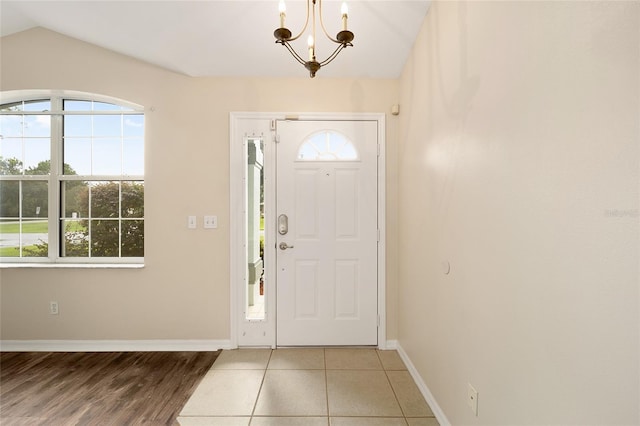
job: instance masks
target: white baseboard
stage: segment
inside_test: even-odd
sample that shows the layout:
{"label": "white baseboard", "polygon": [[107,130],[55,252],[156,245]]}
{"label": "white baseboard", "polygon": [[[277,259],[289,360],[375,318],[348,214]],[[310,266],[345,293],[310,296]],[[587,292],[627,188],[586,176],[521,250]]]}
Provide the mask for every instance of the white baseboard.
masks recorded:
{"label": "white baseboard", "polygon": [[169,352],[180,351],[213,351],[232,348],[230,340],[0,340],[0,352],[160,352],[165,351]]}
{"label": "white baseboard", "polygon": [[395,348],[407,367],[408,370],[423,396],[429,405],[437,420],[440,426],[451,426],[451,424],[438,404],[435,398],[420,375],[408,356],[399,343],[395,340]]}

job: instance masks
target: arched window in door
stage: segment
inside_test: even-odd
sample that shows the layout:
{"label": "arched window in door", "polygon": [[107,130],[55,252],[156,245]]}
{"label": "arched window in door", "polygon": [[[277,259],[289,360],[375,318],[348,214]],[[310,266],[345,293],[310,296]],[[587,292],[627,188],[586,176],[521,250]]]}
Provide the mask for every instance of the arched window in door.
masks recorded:
{"label": "arched window in door", "polygon": [[297,161],[353,161],[359,159],[358,153],[352,142],[342,134],[331,130],[324,130],[313,134],[304,140],[299,149],[296,157]]}

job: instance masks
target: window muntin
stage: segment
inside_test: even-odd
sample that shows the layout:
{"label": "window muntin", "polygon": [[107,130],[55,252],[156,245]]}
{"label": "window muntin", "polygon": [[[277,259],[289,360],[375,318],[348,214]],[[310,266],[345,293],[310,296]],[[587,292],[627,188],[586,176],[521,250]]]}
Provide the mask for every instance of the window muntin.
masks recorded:
{"label": "window muntin", "polygon": [[24,100],[13,102],[5,103],[0,106],[0,112],[17,111],[29,111],[42,112],[51,110],[51,103],[50,99],[36,99],[34,100]]}
{"label": "window muntin", "polygon": [[73,180],[63,182],[62,191],[64,202],[61,220],[64,237],[62,256],[91,257],[144,257],[144,181],[83,181]]}
{"label": "window muntin", "polygon": [[[83,175],[127,175],[132,176],[144,174],[144,115],[131,115],[117,114],[118,111],[125,111],[124,107],[103,102],[68,100],[63,101],[65,111],[69,108],[73,111],[83,113],[64,116],[63,123],[64,147],[63,151],[64,163],[69,164],[76,173]],[[91,111],[90,115],[84,112]]]}
{"label": "window muntin", "polygon": [[358,154],[356,148],[350,140],[340,133],[330,130],[326,130],[313,134],[304,140],[299,149],[296,157],[297,161],[351,161],[358,160]]}
{"label": "window muntin", "polygon": [[49,238],[48,209],[48,194],[49,186],[47,181],[37,180],[0,180],[0,221],[0,253],[3,257],[22,258],[46,257]]}
{"label": "window muntin", "polygon": [[[46,99],[29,100],[0,104],[0,257],[12,262],[28,261],[61,262],[141,262],[144,255],[144,116],[140,109],[109,102],[61,97]],[[52,199],[56,205],[48,205]]]}
{"label": "window muntin", "polygon": [[34,101],[23,101],[0,105],[0,138],[1,142],[0,149],[0,175],[33,175],[48,174],[48,172],[38,167],[39,163],[50,161],[51,155],[50,151],[51,137],[51,116],[46,114],[25,114],[28,113],[47,112],[51,107],[49,100],[36,100]]}

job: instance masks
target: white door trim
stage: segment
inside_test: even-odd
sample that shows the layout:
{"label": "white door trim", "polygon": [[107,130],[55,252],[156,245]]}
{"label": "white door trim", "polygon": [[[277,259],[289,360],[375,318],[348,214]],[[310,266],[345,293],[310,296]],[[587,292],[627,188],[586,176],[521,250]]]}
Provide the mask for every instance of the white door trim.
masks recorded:
{"label": "white door trim", "polygon": [[[386,157],[385,152],[386,140],[385,113],[303,113],[293,114],[273,112],[230,112],[230,223],[230,281],[229,285],[230,297],[230,339],[231,347],[235,348],[239,346],[240,321],[239,302],[244,295],[242,288],[238,283],[244,280],[246,266],[244,252],[244,201],[243,197],[244,165],[245,161],[242,143],[247,128],[251,127],[254,132],[261,132],[265,138],[272,138],[271,121],[279,119],[320,120],[365,120],[377,122],[378,140],[379,145],[378,168],[378,222],[379,236],[377,261],[378,279],[378,313],[379,317],[378,336],[378,348],[386,350],[386,188]],[[263,338],[258,345],[275,347],[275,321],[269,321],[265,324],[269,329],[269,337],[265,342]],[[275,309],[275,297],[270,297],[272,303],[266,308],[273,313]],[[269,250],[276,250],[270,246]],[[268,285],[266,291],[270,291]]]}

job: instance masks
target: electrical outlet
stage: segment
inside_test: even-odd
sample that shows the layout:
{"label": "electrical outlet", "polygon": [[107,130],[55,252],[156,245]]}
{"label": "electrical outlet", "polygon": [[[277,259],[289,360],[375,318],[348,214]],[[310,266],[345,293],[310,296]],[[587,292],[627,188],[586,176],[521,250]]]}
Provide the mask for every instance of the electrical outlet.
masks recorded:
{"label": "electrical outlet", "polygon": [[59,313],[59,307],[58,302],[54,301],[50,301],[50,314],[53,315],[58,315]]}
{"label": "electrical outlet", "polygon": [[474,387],[470,384],[468,384],[468,401],[467,401],[470,408],[473,412],[476,417],[478,416],[478,393]]}

